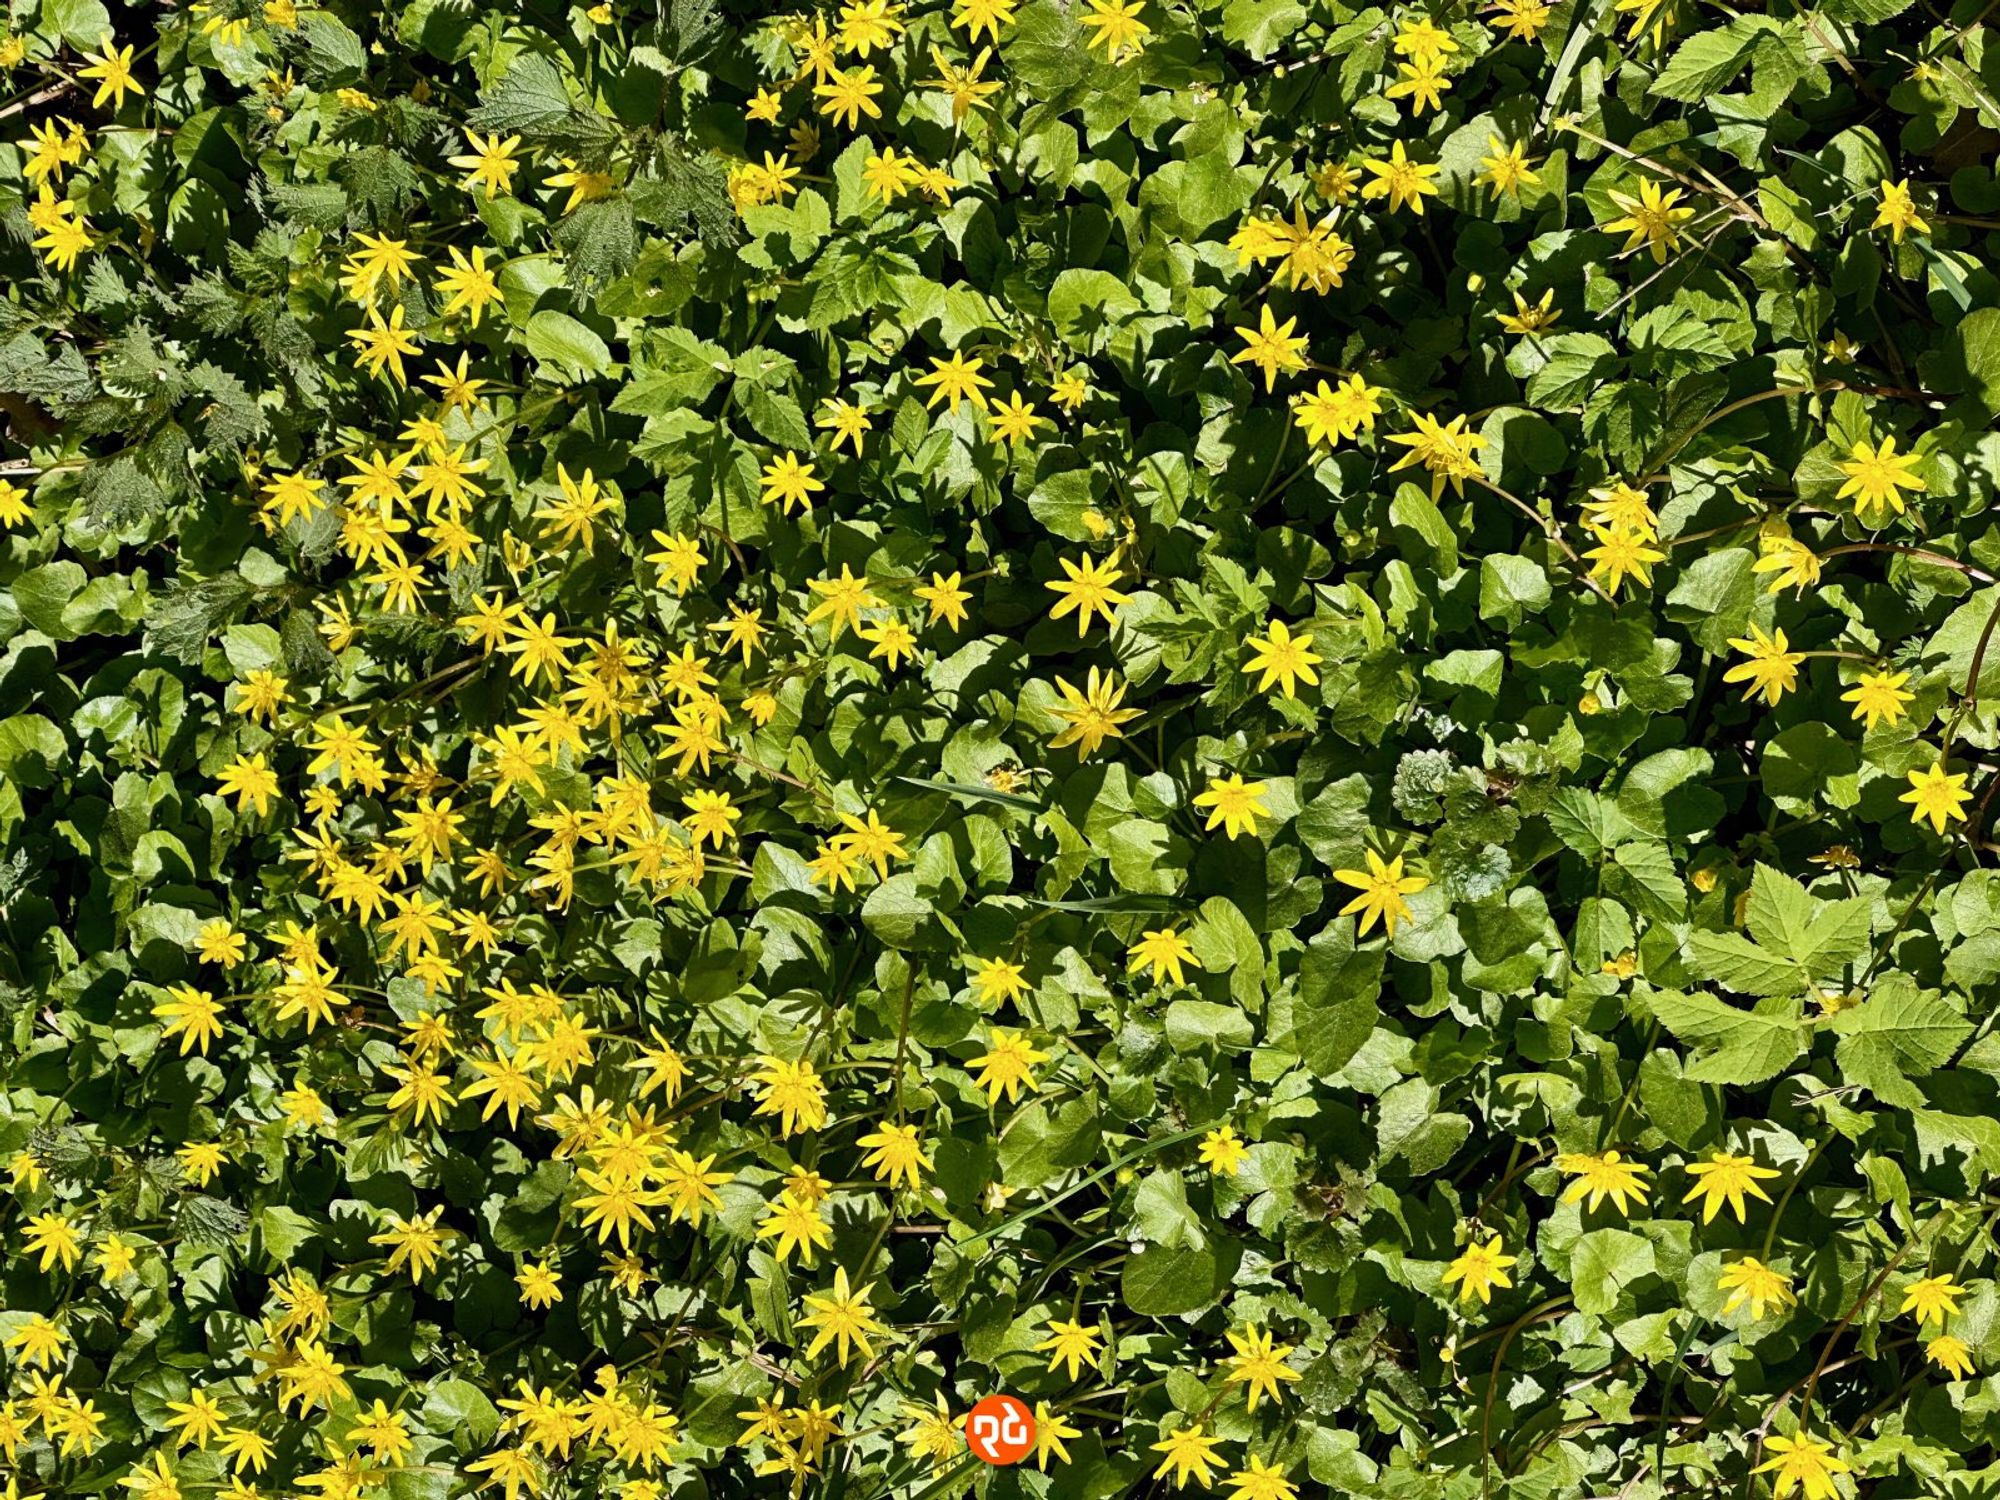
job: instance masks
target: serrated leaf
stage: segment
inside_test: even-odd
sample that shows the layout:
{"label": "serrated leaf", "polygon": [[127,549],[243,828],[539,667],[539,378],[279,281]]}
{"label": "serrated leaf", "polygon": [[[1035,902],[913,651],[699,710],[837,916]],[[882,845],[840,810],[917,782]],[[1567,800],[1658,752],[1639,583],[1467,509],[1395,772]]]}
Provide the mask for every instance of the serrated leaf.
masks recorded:
{"label": "serrated leaf", "polygon": [[1747,1087],[1774,1077],[1792,1064],[1805,1049],[1808,1034],[1796,1000],[1769,997],[1747,1011],[1710,996],[1662,990],[1651,993],[1648,1003],[1658,1021],[1675,1037],[1702,1050],[1683,1076],[1695,1081]]}

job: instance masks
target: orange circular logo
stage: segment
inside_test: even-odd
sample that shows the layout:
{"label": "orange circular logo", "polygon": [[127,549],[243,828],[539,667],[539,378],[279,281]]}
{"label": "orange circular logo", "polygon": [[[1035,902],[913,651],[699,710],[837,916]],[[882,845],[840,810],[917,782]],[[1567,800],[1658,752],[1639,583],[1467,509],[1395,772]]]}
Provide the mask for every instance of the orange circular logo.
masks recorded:
{"label": "orange circular logo", "polygon": [[1000,1394],[981,1398],[968,1413],[963,1424],[968,1444],[975,1456],[989,1464],[1006,1467],[1018,1463],[1034,1450],[1037,1426],[1030,1409],[1014,1396]]}

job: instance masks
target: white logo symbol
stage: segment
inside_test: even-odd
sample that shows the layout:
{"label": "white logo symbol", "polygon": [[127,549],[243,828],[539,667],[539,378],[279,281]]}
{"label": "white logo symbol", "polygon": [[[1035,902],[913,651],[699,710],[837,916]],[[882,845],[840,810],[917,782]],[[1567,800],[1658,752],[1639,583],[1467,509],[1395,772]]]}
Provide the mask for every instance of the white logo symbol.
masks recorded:
{"label": "white logo symbol", "polygon": [[988,1460],[998,1460],[1005,1450],[1017,1448],[1028,1440],[1028,1431],[1021,1408],[1010,1403],[1004,1410],[1004,1417],[988,1412],[974,1414],[972,1422],[973,1442]]}

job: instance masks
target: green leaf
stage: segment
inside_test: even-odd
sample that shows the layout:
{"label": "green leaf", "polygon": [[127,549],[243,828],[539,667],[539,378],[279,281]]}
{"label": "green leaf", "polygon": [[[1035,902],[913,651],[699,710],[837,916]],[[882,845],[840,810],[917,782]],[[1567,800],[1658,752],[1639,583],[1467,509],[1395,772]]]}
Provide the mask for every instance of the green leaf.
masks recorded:
{"label": "green leaf", "polygon": [[1048,317],[1058,336],[1078,352],[1088,352],[1099,333],[1140,308],[1140,302],[1119,278],[1102,270],[1072,268],[1057,275],[1048,297]]}
{"label": "green leaf", "polygon": [[1613,344],[1599,335],[1579,332],[1555,335],[1544,341],[1548,360],[1527,380],[1526,395],[1531,404],[1554,410],[1572,410],[1580,407],[1595,387],[1611,376],[1620,363]]}
{"label": "green leaf", "polygon": [[452,1437],[462,1453],[482,1448],[491,1442],[499,1424],[499,1412],[479,1387],[464,1379],[448,1378],[431,1384],[422,1409],[423,1422],[433,1433]]}
{"label": "green leaf", "polygon": [[537,358],[563,367],[574,375],[603,375],[609,373],[612,364],[611,353],[605,341],[585,324],[568,314],[544,308],[529,319],[525,333],[526,348]]}
{"label": "green leaf", "polygon": [[1806,1048],[1808,1035],[1796,1000],[1769,997],[1748,1011],[1706,995],[1661,990],[1651,993],[1648,1003],[1659,1022],[1678,1039],[1704,1049],[1697,1061],[1686,1069],[1685,1076],[1694,1081],[1746,1087],[1762,1082],[1787,1069]]}
{"label": "green leaf", "polygon": [[1294,1005],[1292,1046],[1310,1071],[1324,1079],[1339,1073],[1368,1040],[1380,1016],[1378,1001],[1385,956],[1379,947],[1358,951],[1351,918],[1330,924],[1309,943],[1301,967],[1298,995]]}
{"label": "green leaf", "polygon": [[1920,361],[1926,380],[1938,391],[1970,395],[1989,419],[2000,414],[2000,308],[1983,307],[1958,320],[1945,333],[1937,350]]}
{"label": "green leaf", "polygon": [[1687,625],[1692,636],[1706,650],[1719,657],[1733,654],[1728,641],[1745,636],[1761,587],[1753,571],[1755,556],[1745,548],[1733,548],[1704,555],[1685,568],[1665,603],[1668,618]]}
{"label": "green leaf", "polygon": [[1004,792],[980,785],[928,779],[902,775],[897,775],[895,781],[927,790],[942,792],[964,800],[982,802],[1034,812],[1040,810],[1042,805],[1038,800],[1020,794]]}
{"label": "green leaf", "polygon": [[1493,553],[1481,559],[1479,613],[1482,619],[1500,621],[1511,630],[1520,625],[1527,616],[1540,613],[1547,608],[1552,596],[1551,584],[1543,567],[1530,559],[1513,554]]}
{"label": "green leaf", "polygon": [[1611,1313],[1634,1284],[1654,1274],[1658,1268],[1656,1252],[1651,1240],[1625,1230],[1606,1228],[1584,1233],[1572,1247],[1570,1281],[1577,1310],[1596,1315]]}
{"label": "green leaf", "polygon": [[1766,948],[1790,958],[1806,974],[1817,977],[1830,974],[1838,967],[1860,957],[1867,950],[1870,904],[1864,897],[1824,903],[1809,895],[1798,881],[1761,862],[1756,866],[1745,917],[1752,936]]}
{"label": "green leaf", "polygon": [[1760,39],[1779,29],[1780,23],[1766,16],[1740,16],[1718,29],[1694,35],[1680,44],[1649,90],[1652,94],[1682,102],[1694,102],[1723,90],[1745,70]]}
{"label": "green leaf", "polygon": [[1127,1259],[1119,1277],[1122,1300],[1132,1312],[1149,1317],[1173,1317],[1192,1313],[1213,1303],[1231,1282],[1242,1256],[1241,1248],[1227,1238],[1213,1236],[1200,1248],[1175,1248],[1152,1244]]}
{"label": "green leaf", "polygon": [[1934,992],[1921,991],[1907,975],[1889,975],[1875,986],[1861,1005],[1839,1011],[1831,1026],[1840,1039],[1835,1056],[1847,1081],[1863,1085],[1886,1103],[1920,1109],[1928,1100],[1907,1079],[1925,1076],[1944,1064],[1972,1032],[1974,1025]]}
{"label": "green leaf", "polygon": [[863,904],[862,919],[871,934],[890,948],[905,948],[913,945],[936,908],[920,893],[915,873],[904,871],[893,874],[873,888]]}

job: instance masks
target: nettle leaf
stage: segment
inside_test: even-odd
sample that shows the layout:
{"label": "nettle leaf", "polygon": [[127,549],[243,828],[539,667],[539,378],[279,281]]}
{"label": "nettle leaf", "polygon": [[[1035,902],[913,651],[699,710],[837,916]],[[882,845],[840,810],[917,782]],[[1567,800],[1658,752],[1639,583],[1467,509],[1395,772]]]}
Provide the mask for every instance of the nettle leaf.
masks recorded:
{"label": "nettle leaf", "polygon": [[1754,941],[1739,934],[1698,931],[1689,938],[1689,957],[1698,974],[1740,992],[1759,995],[1804,994],[1819,981],[1831,978],[1866,952],[1870,925],[1869,902],[1860,898],[1825,903],[1811,896],[1799,882],[1761,863],[1756,867],[1746,909],[1746,920]]}
{"label": "nettle leaf", "polygon": [[1698,1082],[1723,1083],[1745,1087],[1768,1080],[1791,1066],[1807,1048],[1809,1032],[1796,999],[1767,998],[1746,1010],[1710,996],[1661,990],[1647,996],[1648,1007],[1669,1033],[1701,1050],[1683,1076]]}
{"label": "nettle leaf", "polygon": [[1685,102],[1697,100],[1725,89],[1745,71],[1761,40],[1782,31],[1783,22],[1764,16],[1742,16],[1715,30],[1703,32],[1680,43],[1650,88],[1651,94]]}
{"label": "nettle leaf", "polygon": [[1846,1081],[1863,1086],[1886,1103],[1921,1109],[1927,1102],[1925,1094],[1907,1080],[1927,1075],[1947,1062],[1973,1031],[1973,1024],[1937,993],[1923,991],[1907,975],[1891,974],[1878,981],[1859,1005],[1841,1011],[1833,1017],[1832,1028],[1840,1038],[1835,1055]]}

